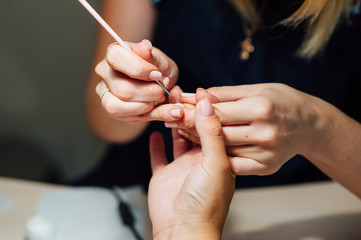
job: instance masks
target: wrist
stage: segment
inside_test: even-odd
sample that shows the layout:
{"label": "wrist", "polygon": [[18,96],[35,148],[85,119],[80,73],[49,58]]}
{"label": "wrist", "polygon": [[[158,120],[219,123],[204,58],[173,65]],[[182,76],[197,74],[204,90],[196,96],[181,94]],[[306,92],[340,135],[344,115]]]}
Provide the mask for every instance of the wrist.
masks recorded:
{"label": "wrist", "polygon": [[219,240],[221,239],[222,231],[211,226],[205,227],[207,226],[204,226],[200,227],[195,225],[189,226],[183,225],[185,226],[174,226],[155,233],[153,233],[153,239],[156,240],[191,240],[201,239],[214,240]]}
{"label": "wrist", "polygon": [[319,155],[325,152],[323,149],[327,144],[327,143],[334,133],[335,129],[335,119],[331,112],[334,112],[334,107],[321,99],[316,97],[312,97],[313,101],[312,107],[314,115],[314,120],[312,126],[309,130],[310,134],[307,140],[307,143],[301,154],[302,155],[309,159],[319,158]]}

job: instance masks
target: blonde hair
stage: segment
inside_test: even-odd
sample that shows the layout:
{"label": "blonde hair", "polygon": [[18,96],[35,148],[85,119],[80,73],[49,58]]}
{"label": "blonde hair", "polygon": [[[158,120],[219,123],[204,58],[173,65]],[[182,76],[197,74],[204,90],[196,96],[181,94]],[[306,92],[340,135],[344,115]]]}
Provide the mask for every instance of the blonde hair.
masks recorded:
{"label": "blonde hair", "polygon": [[[306,21],[307,23],[307,30],[305,37],[301,46],[296,54],[301,57],[308,58],[312,58],[326,46],[334,31],[338,23],[341,16],[348,14],[353,0],[305,0],[301,6],[288,18],[282,21],[280,24],[292,27],[296,27]],[[230,0],[231,2],[239,12],[244,21],[251,26],[257,26],[260,21],[260,17],[257,13],[256,8],[254,4],[254,0]]]}

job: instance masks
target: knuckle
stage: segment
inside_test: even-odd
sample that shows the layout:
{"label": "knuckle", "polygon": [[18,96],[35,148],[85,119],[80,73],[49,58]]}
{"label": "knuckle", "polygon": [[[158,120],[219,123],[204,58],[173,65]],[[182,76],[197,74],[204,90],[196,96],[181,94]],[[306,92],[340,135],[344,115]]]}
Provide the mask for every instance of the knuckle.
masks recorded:
{"label": "knuckle", "polygon": [[137,65],[131,68],[127,69],[127,73],[126,73],[129,77],[134,78],[143,78],[146,74],[144,73],[149,72],[147,67],[145,65],[141,64],[137,64]]}
{"label": "knuckle", "polygon": [[271,101],[271,99],[265,95],[260,95],[258,98],[258,105],[256,109],[255,107],[256,114],[258,115],[259,119],[268,120],[272,117],[275,110],[275,105],[273,101]]}
{"label": "knuckle", "polygon": [[114,67],[117,63],[117,62],[120,58],[119,59],[117,48],[114,46],[110,48],[109,49],[106,55],[106,59],[110,66]]}
{"label": "knuckle", "polygon": [[269,165],[265,166],[264,171],[263,170],[262,175],[270,175],[276,173],[280,168],[280,166],[275,162],[271,162],[273,163],[269,163]]}
{"label": "knuckle", "polygon": [[219,137],[223,137],[223,133],[221,125],[217,125],[211,124],[213,125],[206,125],[206,129],[207,133],[211,136]]}
{"label": "knuckle", "polygon": [[270,175],[276,173],[281,167],[283,165],[279,163],[281,162],[280,160],[277,156],[276,153],[272,152],[268,152],[267,154],[268,156],[264,159],[263,160],[263,169],[262,174],[265,175]]}
{"label": "knuckle", "polygon": [[243,167],[239,162],[240,161],[236,159],[238,158],[233,157],[229,157],[229,160],[230,168],[233,174],[238,175],[244,175],[246,174],[247,176],[247,171],[246,173]]}
{"label": "knuckle", "polygon": [[101,87],[100,83],[98,83],[95,88],[96,93],[99,95],[100,98],[101,92]]}
{"label": "knuckle", "polygon": [[207,91],[212,94],[216,96],[217,96],[218,90],[219,92],[219,87],[210,87],[212,88],[208,88]]}
{"label": "knuckle", "polygon": [[130,87],[117,87],[115,91],[114,92],[116,96],[120,99],[125,101],[129,101],[133,99],[136,93],[135,89],[134,89]]}
{"label": "knuckle", "polygon": [[107,101],[103,103],[103,106],[105,110],[109,117],[114,118],[120,117],[122,116],[121,111],[116,103],[112,101]]}
{"label": "knuckle", "polygon": [[154,87],[152,87],[150,88],[151,94],[154,98],[154,100],[158,100],[164,95],[164,91],[158,84],[154,83]]}
{"label": "knuckle", "polygon": [[269,127],[263,130],[263,132],[262,137],[259,142],[264,145],[268,146],[272,146],[277,145],[278,141],[279,141],[279,137],[278,132],[276,128],[277,127]]}
{"label": "knuckle", "polygon": [[102,61],[100,62],[95,66],[94,70],[97,75],[101,77],[104,75],[104,62]]}

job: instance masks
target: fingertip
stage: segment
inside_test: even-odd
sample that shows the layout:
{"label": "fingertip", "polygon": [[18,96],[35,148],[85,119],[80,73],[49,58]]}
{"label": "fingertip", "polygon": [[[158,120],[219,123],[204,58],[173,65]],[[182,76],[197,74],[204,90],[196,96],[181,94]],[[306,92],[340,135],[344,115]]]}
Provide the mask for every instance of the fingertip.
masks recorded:
{"label": "fingertip", "polygon": [[197,111],[199,111],[201,116],[204,117],[209,117],[214,116],[215,113],[212,105],[211,104],[210,100],[207,98],[205,98],[198,102],[197,107]]}
{"label": "fingertip", "polygon": [[203,153],[210,163],[214,164],[215,166],[219,164],[216,160],[219,158],[226,158],[225,144],[222,127],[215,113],[212,105],[209,99],[206,98],[197,103],[196,110],[196,128],[200,138]]}
{"label": "fingertip", "polygon": [[144,59],[145,60],[149,62],[152,62],[152,45],[150,41],[145,39],[135,45],[133,49],[133,52],[137,55]]}
{"label": "fingertip", "polygon": [[144,39],[140,42],[143,44],[150,50],[152,50],[152,44],[148,39]]}
{"label": "fingertip", "polygon": [[196,96],[195,97],[197,102],[202,100],[203,99],[207,98],[208,99],[209,99],[211,103],[217,103],[221,101],[214,95],[210,93],[206,90],[202,88],[198,88],[196,92]]}
{"label": "fingertip", "polygon": [[172,103],[182,102],[181,99],[181,93],[183,92],[181,88],[179,86],[175,85],[170,91],[170,92],[172,96],[173,97],[169,97],[169,102]]}

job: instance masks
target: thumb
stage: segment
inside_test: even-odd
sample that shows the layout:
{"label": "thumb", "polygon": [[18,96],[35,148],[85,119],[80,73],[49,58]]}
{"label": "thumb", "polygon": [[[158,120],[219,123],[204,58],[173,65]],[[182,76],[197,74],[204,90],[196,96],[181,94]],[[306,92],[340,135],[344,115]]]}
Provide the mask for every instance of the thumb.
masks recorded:
{"label": "thumb", "polygon": [[221,124],[216,116],[213,108],[209,99],[205,98],[198,102],[195,113],[195,123],[198,134],[199,134],[204,158],[204,164],[214,170],[218,170],[222,171],[230,169],[227,155],[226,154],[225,143]]}
{"label": "thumb", "polygon": [[133,47],[133,52],[137,55],[145,60],[150,63],[153,63],[152,50],[152,43],[148,40],[145,39],[138,43]]}
{"label": "thumb", "polygon": [[168,163],[165,152],[164,140],[160,132],[154,132],[150,137],[150,144],[149,148],[150,150],[151,166],[153,175],[154,175],[159,171],[165,167]]}

